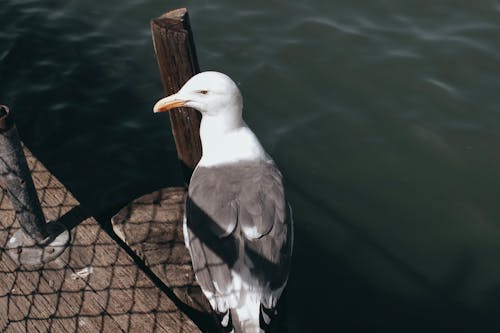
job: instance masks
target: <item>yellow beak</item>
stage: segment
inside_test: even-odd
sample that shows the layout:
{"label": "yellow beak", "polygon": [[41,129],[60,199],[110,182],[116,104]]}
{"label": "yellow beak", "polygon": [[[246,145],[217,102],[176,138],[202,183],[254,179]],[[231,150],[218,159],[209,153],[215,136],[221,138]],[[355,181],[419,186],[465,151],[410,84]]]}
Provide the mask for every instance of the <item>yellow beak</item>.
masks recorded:
{"label": "yellow beak", "polygon": [[154,106],[153,109],[154,113],[156,113],[168,111],[174,108],[181,107],[185,105],[186,101],[177,98],[176,94],[174,94],[159,100]]}

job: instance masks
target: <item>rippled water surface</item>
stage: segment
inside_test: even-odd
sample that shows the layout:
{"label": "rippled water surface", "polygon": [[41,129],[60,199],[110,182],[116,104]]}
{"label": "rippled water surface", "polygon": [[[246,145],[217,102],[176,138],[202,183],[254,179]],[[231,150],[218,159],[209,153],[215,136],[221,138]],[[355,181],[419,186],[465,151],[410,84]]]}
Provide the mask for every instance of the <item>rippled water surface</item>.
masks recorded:
{"label": "rippled water surface", "polygon": [[2,0],[0,7],[0,102],[14,109],[19,130],[26,144],[97,216],[107,216],[127,201],[161,187],[181,184],[167,116],[151,114],[152,104],[163,94],[149,32],[149,20],[173,8],[188,6],[201,68],[226,72],[240,84],[245,100],[245,117],[285,173],[296,222],[295,259],[287,293],[289,332],[417,332],[484,331],[500,327],[500,1],[335,1],[317,0],[306,2],[268,1],[188,1]]}

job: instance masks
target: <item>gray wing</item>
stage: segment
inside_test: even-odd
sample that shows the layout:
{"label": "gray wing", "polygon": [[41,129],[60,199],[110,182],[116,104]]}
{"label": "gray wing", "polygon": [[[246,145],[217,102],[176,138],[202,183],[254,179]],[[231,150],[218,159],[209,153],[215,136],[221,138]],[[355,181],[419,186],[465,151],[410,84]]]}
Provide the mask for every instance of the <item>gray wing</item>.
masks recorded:
{"label": "gray wing", "polygon": [[240,239],[233,234],[237,224],[237,209],[233,201],[238,187],[236,183],[224,179],[224,171],[217,168],[207,168],[197,167],[192,176],[186,201],[186,235],[188,239],[187,244],[191,255],[193,267],[198,282],[214,309],[222,313],[226,312],[229,304],[227,298],[234,295],[231,270],[238,259]]}
{"label": "gray wing", "polygon": [[253,276],[259,280],[261,286],[267,287],[263,290],[265,296],[262,301],[265,307],[272,308],[281,294],[282,288],[286,282],[290,266],[292,246],[292,222],[291,213],[288,209],[281,174],[275,165],[270,163],[265,163],[254,169],[248,170],[253,186],[243,188],[238,198],[239,206],[238,222],[241,226],[244,240],[244,254]]}
{"label": "gray wing", "polygon": [[[230,297],[233,292],[231,269],[238,269],[235,265],[238,260],[243,260],[245,265],[250,268],[252,279],[251,284],[257,283],[259,288],[267,295],[281,288],[287,280],[291,254],[291,217],[287,209],[281,174],[274,164],[265,162],[249,162],[244,164],[211,168],[201,167],[196,169],[191,180],[186,206],[186,215],[190,250],[197,279],[204,291],[217,297]],[[264,306],[271,307],[275,302],[270,295],[264,298]],[[274,293],[273,299],[279,297],[281,290],[278,294]]]}

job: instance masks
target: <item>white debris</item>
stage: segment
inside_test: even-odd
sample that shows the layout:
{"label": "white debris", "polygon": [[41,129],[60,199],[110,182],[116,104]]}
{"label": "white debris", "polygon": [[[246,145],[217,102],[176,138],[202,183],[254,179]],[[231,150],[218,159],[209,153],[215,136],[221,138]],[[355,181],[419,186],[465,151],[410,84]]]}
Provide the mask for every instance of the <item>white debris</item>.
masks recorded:
{"label": "white debris", "polygon": [[89,277],[87,276],[93,272],[93,268],[90,266],[89,266],[75,273],[72,273],[70,278],[74,280],[80,278],[85,279],[83,278]]}

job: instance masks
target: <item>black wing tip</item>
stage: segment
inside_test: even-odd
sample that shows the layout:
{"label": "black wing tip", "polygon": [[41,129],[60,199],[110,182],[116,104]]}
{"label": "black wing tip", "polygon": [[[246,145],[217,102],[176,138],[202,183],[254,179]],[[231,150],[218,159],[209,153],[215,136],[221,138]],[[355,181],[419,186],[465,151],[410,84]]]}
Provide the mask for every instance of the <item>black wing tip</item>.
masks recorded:
{"label": "black wing tip", "polygon": [[273,325],[276,321],[277,316],[278,318],[278,313],[277,308],[266,308],[262,303],[260,306],[259,322],[260,320],[260,328],[265,332],[272,332],[273,330]]}
{"label": "black wing tip", "polygon": [[229,309],[224,313],[217,313],[218,321],[221,326],[222,330],[223,333],[234,333],[234,328],[230,309]]}

